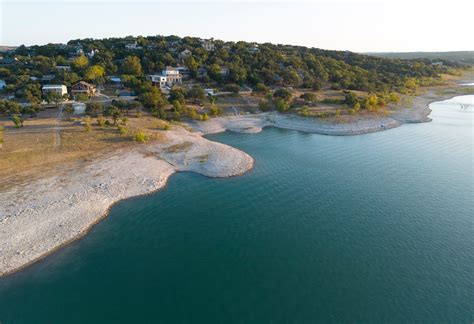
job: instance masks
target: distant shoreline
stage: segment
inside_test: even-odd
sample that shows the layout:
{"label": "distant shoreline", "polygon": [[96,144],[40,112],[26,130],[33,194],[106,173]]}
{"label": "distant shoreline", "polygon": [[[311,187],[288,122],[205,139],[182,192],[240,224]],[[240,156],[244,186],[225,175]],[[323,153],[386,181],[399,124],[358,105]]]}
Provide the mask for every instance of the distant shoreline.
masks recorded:
{"label": "distant shoreline", "polygon": [[[152,193],[164,187],[170,175],[178,171],[192,171],[211,177],[228,177],[242,174],[253,168],[254,160],[248,154],[226,145],[205,139],[201,135],[223,132],[227,130],[242,133],[258,133],[265,127],[275,127],[327,135],[355,135],[386,130],[408,123],[430,122],[429,104],[462,95],[464,93],[449,93],[437,94],[435,90],[446,90],[460,88],[452,84],[451,87],[430,90],[419,96],[415,97],[411,107],[399,109],[389,117],[363,118],[354,123],[342,124],[310,118],[274,113],[268,113],[215,118],[205,122],[192,123],[191,126],[202,133],[193,133],[181,128],[167,132],[167,139],[166,143],[145,145],[128,151],[122,150],[107,158],[94,161],[79,172],[75,170],[34,181],[24,186],[5,189],[0,192],[0,235],[0,267],[0,278],[23,269],[70,243],[86,235],[90,229],[108,215],[109,210],[115,203],[128,198]],[[466,90],[466,94],[474,94],[474,88]]]}

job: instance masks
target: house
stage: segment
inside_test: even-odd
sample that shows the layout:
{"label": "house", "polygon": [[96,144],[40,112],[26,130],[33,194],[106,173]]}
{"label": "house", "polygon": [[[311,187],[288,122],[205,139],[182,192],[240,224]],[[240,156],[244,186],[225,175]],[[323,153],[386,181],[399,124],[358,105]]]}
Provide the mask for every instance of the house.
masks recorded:
{"label": "house", "polygon": [[215,50],[215,46],[213,42],[209,41],[203,41],[202,43],[202,47],[207,51],[213,51]]}
{"label": "house", "polygon": [[190,71],[187,67],[181,66],[177,67],[176,68],[176,69],[181,75],[183,79],[187,79],[191,76],[191,72]]}
{"label": "house", "polygon": [[59,94],[62,96],[67,94],[67,87],[64,85],[55,85],[51,84],[49,85],[44,85],[42,88],[43,93],[45,94],[50,92],[54,92]]}
{"label": "house", "polygon": [[78,44],[74,46],[73,47],[69,52],[69,56],[74,57],[83,55],[84,53],[82,45]]}
{"label": "house", "polygon": [[75,96],[79,94],[85,94],[89,96],[91,96],[95,95],[96,91],[96,86],[87,82],[83,81],[80,81],[72,86],[71,88],[71,92],[73,96]]}
{"label": "house", "polygon": [[219,74],[225,77],[226,75],[227,77],[230,73],[229,69],[225,67],[221,67],[219,71]]}
{"label": "house", "polygon": [[442,67],[444,64],[442,61],[437,61],[439,62],[432,62],[431,65],[434,66]]}
{"label": "house", "polygon": [[71,71],[71,67],[66,65],[57,65],[56,68],[59,71],[65,71],[63,72]]}
{"label": "house", "polygon": [[49,75],[43,75],[41,79],[41,81],[45,82],[49,82],[55,79],[56,76],[52,74],[47,74]]}
{"label": "house", "polygon": [[166,88],[164,87],[168,86],[168,80],[166,76],[159,74],[157,75],[147,75],[147,79],[151,81],[153,84],[157,86],[161,89]]}
{"label": "house", "polygon": [[189,50],[187,49],[179,53],[179,59],[184,61],[186,59],[192,56],[192,52]]}
{"label": "house", "polygon": [[90,59],[92,59],[95,55],[95,54],[99,52],[99,50],[95,50],[93,49],[88,53],[85,55]]}
{"label": "house", "polygon": [[111,82],[117,85],[121,85],[122,83],[122,79],[120,77],[114,76],[110,76],[109,78],[110,82]]}
{"label": "house", "polygon": [[208,96],[214,96],[214,89],[210,88],[206,89],[204,89],[204,91],[207,97]]}
{"label": "house", "polygon": [[6,82],[4,80],[0,80],[0,90],[4,89],[6,86]]}
{"label": "house", "polygon": [[152,83],[158,86],[162,89],[166,87],[170,87],[170,88],[175,85],[179,85],[182,84],[182,76],[179,71],[178,68],[170,67],[169,66],[162,70],[161,74],[153,75],[148,75],[147,78],[148,80],[152,81]]}
{"label": "house", "polygon": [[139,44],[135,41],[134,43],[128,44],[125,45],[125,49],[129,50],[133,50],[142,49],[142,47],[138,45]]}
{"label": "house", "polygon": [[249,51],[251,54],[255,54],[259,52],[259,50],[258,45],[254,46],[249,49]]}

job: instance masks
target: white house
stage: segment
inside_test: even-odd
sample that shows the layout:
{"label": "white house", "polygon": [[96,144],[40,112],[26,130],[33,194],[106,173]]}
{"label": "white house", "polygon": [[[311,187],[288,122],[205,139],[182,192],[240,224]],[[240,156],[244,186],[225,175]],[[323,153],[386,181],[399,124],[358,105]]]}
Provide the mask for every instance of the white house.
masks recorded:
{"label": "white house", "polygon": [[214,89],[210,88],[206,88],[205,90],[204,88],[204,91],[206,95],[207,96],[212,95],[210,96],[214,96]]}
{"label": "white house", "polygon": [[182,84],[182,76],[177,68],[169,67],[169,66],[165,68],[167,69],[162,70],[161,74],[153,75],[148,75],[147,77],[153,84],[157,85],[162,89],[166,87],[171,87],[178,84]]}
{"label": "white house", "polygon": [[215,50],[215,46],[213,42],[209,41],[203,41],[202,43],[202,47],[207,51],[213,51]]}
{"label": "white house", "polygon": [[135,42],[131,44],[127,44],[125,45],[125,49],[129,50],[142,49],[142,47],[138,45],[138,44],[135,40]]}
{"label": "white house", "polygon": [[223,77],[224,75],[224,77],[229,75],[230,72],[228,68],[224,67],[221,67],[219,72]]}
{"label": "white house", "polygon": [[186,49],[184,51],[180,52],[179,57],[182,60],[184,60],[190,57],[191,57],[192,53],[190,50]]}
{"label": "white house", "polygon": [[62,71],[70,71],[71,69],[71,67],[66,65],[57,65],[56,68],[57,70]]}
{"label": "white house", "polygon": [[120,77],[114,76],[110,76],[109,78],[110,82],[115,83],[113,84],[120,85],[122,83],[122,79]]}
{"label": "white house", "polygon": [[4,89],[6,86],[6,82],[4,80],[0,80],[0,90]]}
{"label": "white house", "polygon": [[51,84],[47,85],[44,85],[42,88],[43,93],[53,92],[58,93],[61,95],[63,95],[67,94],[67,87],[64,85],[58,85]]}

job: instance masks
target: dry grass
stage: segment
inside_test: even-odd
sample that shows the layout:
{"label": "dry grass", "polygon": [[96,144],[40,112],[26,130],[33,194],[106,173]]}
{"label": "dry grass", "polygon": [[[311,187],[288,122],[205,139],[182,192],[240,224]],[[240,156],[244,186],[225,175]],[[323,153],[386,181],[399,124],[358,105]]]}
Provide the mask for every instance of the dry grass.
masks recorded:
{"label": "dry grass", "polygon": [[89,161],[94,158],[108,155],[119,149],[138,145],[133,139],[131,134],[138,129],[142,130],[148,134],[151,141],[159,141],[164,139],[163,130],[163,122],[155,118],[150,117],[134,118],[130,117],[127,127],[130,133],[123,135],[115,126],[105,127],[98,127],[94,118],[92,122],[92,128],[91,132],[86,132],[83,125],[76,121],[58,123],[56,118],[44,118],[40,118],[33,120],[27,120],[24,127],[20,129],[14,128],[12,122],[4,119],[0,120],[0,124],[5,125],[4,142],[0,150],[0,189],[47,175],[55,174],[58,170],[73,164],[81,164]]}
{"label": "dry grass", "polygon": [[178,144],[172,145],[164,149],[164,152],[169,153],[176,153],[185,151],[189,149],[189,148],[194,144],[188,141],[185,141],[185,142]]}

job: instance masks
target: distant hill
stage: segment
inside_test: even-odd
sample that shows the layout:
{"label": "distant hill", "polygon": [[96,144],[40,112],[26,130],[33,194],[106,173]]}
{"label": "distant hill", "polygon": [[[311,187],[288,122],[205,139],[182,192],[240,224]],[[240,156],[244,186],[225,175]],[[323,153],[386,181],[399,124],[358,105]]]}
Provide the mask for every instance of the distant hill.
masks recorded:
{"label": "distant hill", "polygon": [[427,59],[435,61],[438,60],[446,60],[459,63],[468,64],[474,65],[474,51],[454,51],[450,52],[378,52],[364,53],[372,56],[387,58],[412,59]]}
{"label": "distant hill", "polygon": [[10,46],[0,45],[0,52],[6,52],[15,50],[18,47],[16,46]]}

